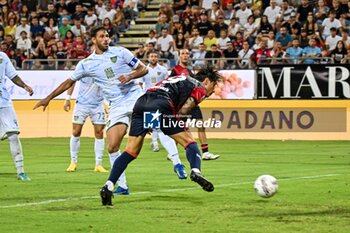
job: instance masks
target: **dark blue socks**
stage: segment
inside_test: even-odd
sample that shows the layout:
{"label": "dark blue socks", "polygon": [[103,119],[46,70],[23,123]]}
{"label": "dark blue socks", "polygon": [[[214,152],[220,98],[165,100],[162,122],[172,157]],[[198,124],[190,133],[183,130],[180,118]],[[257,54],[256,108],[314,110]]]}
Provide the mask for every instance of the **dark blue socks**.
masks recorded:
{"label": "dark blue socks", "polygon": [[114,161],[113,167],[108,180],[112,181],[113,183],[114,184],[115,184],[120,176],[124,171],[127,167],[130,162],[136,158],[132,156],[132,155],[125,151]]}
{"label": "dark blue socks", "polygon": [[191,169],[196,168],[200,170],[201,163],[201,159],[200,152],[199,150],[196,142],[194,142],[190,144],[186,147],[186,156],[190,164],[191,168]]}

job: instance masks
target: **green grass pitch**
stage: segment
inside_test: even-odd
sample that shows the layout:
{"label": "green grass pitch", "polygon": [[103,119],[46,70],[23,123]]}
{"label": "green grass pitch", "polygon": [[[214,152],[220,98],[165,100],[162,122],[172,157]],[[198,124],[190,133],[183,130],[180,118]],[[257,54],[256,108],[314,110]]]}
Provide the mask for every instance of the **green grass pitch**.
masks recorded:
{"label": "green grass pitch", "polygon": [[[158,154],[151,151],[147,140],[140,156],[127,168],[127,177],[132,196],[115,196],[113,208],[102,207],[98,195],[99,189],[104,183],[109,174],[98,174],[93,172],[94,164],[93,139],[82,138],[81,151],[79,156],[78,171],[74,173],[64,172],[69,164],[69,138],[61,139],[22,139],[25,156],[25,168],[32,181],[28,182],[17,181],[14,167],[7,142],[0,142],[0,232],[68,232],[226,232],[350,232],[350,143],[345,141],[266,141],[244,140],[210,140],[210,150],[221,155],[217,161],[202,161],[202,173],[214,183],[216,189],[211,193],[206,193],[190,180],[179,180],[173,170],[171,162],[167,161],[164,148]],[[273,198],[265,199],[257,196],[253,189],[254,180],[261,174],[271,174],[279,180],[279,191]],[[182,149],[180,149],[181,158],[189,174],[189,166]],[[106,155],[103,162],[109,169],[109,161]]]}

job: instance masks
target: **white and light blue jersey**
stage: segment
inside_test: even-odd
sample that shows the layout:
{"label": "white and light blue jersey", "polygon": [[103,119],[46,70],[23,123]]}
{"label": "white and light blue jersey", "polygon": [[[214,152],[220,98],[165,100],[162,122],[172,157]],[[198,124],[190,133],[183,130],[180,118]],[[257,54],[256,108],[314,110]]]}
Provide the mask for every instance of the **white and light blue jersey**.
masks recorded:
{"label": "white and light blue jersey", "polygon": [[143,84],[143,90],[145,91],[150,88],[154,86],[155,86],[155,84],[163,80],[167,77],[167,70],[165,67],[158,64],[153,68],[149,65],[147,66],[148,72],[146,75],[141,78],[140,77],[140,82],[144,83]]}
{"label": "white and light blue jersey", "polygon": [[101,88],[97,86],[94,82],[94,79],[89,77],[85,77],[80,80],[80,85],[78,94],[77,99],[77,103],[88,106],[93,106],[91,107],[97,106],[101,104],[103,100],[103,96]]}
{"label": "white and light blue jersey", "polygon": [[6,82],[7,78],[12,79],[18,75],[14,67],[9,58],[5,53],[1,52],[0,53],[0,108],[12,106],[10,95],[7,90],[6,86]]}
{"label": "white and light blue jersey", "polygon": [[96,85],[102,89],[103,95],[106,100],[111,102],[118,101],[118,102],[123,100],[123,97],[129,93],[140,89],[140,87],[133,81],[128,82],[130,83],[122,84],[118,79],[122,74],[126,75],[131,73],[130,72],[138,66],[140,61],[127,49],[122,47],[117,46],[115,47],[109,47],[109,49],[102,54],[96,54],[95,52],[86,58],[80,61],[77,66],[71,77],[72,80],[77,81],[85,77],[92,77]]}

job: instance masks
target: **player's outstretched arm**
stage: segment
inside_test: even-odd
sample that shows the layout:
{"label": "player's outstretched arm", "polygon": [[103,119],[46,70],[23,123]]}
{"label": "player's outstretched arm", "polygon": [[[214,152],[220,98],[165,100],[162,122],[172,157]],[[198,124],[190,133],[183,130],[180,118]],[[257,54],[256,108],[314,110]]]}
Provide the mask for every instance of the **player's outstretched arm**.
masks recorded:
{"label": "player's outstretched arm", "polygon": [[34,110],[42,106],[43,107],[43,111],[45,111],[46,108],[51,100],[62,93],[70,88],[75,82],[75,81],[69,78],[67,80],[62,83],[50,94],[44,99],[40,101],[34,106],[33,110]]}
{"label": "player's outstretched arm", "polygon": [[67,95],[64,106],[64,110],[67,112],[69,112],[71,108],[71,104],[70,102],[72,93],[73,93],[75,85],[75,83],[73,83],[73,84],[67,91]]}
{"label": "player's outstretched arm", "polygon": [[148,69],[147,68],[144,64],[145,63],[140,62],[136,68],[136,69],[132,71],[129,75],[122,75],[118,78],[121,83],[124,84],[130,81],[130,80],[139,78],[144,76],[148,73]]}
{"label": "player's outstretched arm", "polygon": [[10,80],[18,86],[21,87],[26,90],[29,94],[31,96],[33,95],[33,91],[31,87],[24,83],[22,79],[18,76],[16,76]]}

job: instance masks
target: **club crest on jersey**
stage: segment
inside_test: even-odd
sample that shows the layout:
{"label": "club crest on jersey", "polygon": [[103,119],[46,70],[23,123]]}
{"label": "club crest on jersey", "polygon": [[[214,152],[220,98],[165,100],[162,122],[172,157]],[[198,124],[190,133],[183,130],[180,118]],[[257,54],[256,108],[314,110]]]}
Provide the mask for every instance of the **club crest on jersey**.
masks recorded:
{"label": "club crest on jersey", "polygon": [[160,76],[161,74],[161,72],[157,72],[157,75]]}
{"label": "club crest on jersey", "polygon": [[79,117],[80,116],[74,116],[74,121],[78,121]]}
{"label": "club crest on jersey", "polygon": [[112,57],[110,58],[113,63],[116,63],[117,61],[117,57],[115,56],[116,57]]}
{"label": "club crest on jersey", "polygon": [[107,67],[104,71],[107,77],[109,78],[113,78],[115,75],[115,74],[112,68],[110,66],[108,69]]}
{"label": "club crest on jersey", "polygon": [[0,64],[2,64],[3,60],[4,59],[0,59]]}

